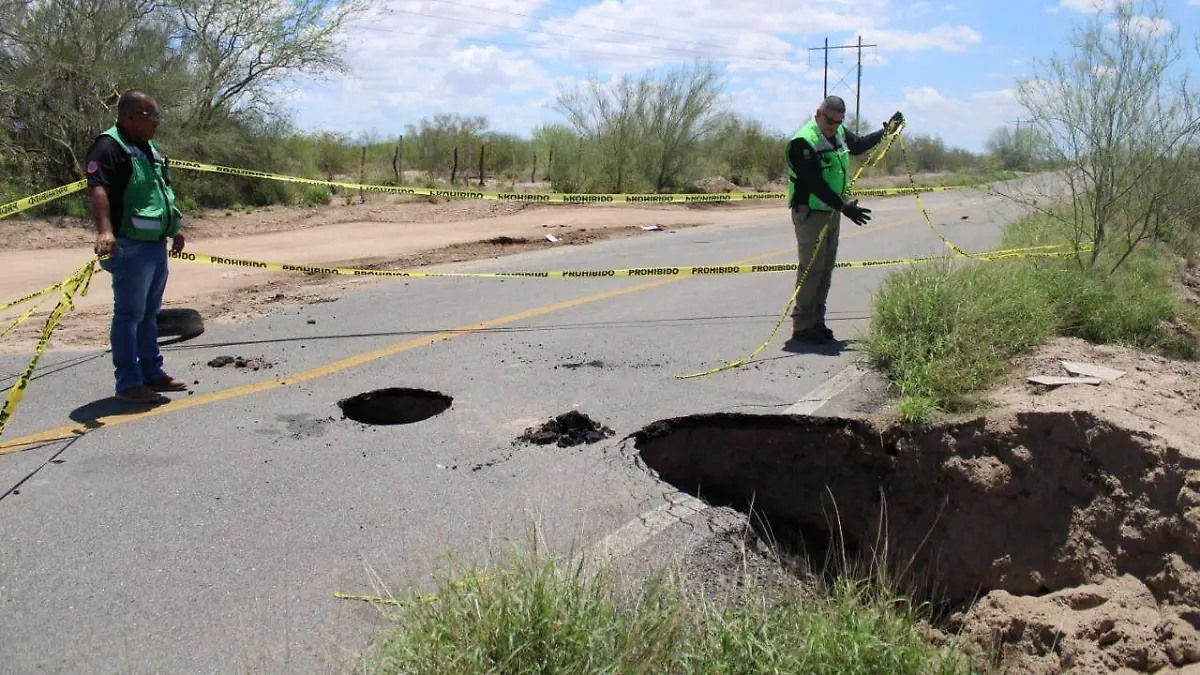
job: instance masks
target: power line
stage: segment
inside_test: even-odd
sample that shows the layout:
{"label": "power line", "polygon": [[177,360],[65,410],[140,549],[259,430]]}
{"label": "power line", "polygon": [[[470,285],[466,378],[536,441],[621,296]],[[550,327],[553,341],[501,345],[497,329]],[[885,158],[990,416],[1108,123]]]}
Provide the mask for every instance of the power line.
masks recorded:
{"label": "power line", "polygon": [[[499,10],[451,0],[430,0],[432,1],[466,8],[546,21],[551,21],[581,27],[591,31],[599,30],[655,39],[663,39],[661,35],[656,35],[612,28],[605,28],[578,23],[552,17],[538,17],[533,15],[505,10]],[[718,44],[684,40],[673,40],[681,44],[690,44],[711,47],[721,48],[724,46]],[[558,5],[552,5],[548,3],[541,3],[545,6],[558,7],[576,12],[580,8],[569,8]],[[761,31],[746,31],[763,35],[774,35]],[[768,54],[768,52],[753,50],[761,54]]]}
{"label": "power line", "polygon": [[[862,70],[862,47],[879,47],[874,44],[863,45],[861,36],[859,36],[855,45],[847,45],[830,47],[826,37],[823,47],[808,48],[810,52],[819,50],[824,52],[824,64],[823,97],[828,96],[828,90],[829,52],[832,50],[857,49],[857,85],[855,89],[855,130],[857,134],[860,123],[861,86]],[[846,80],[844,75],[839,82]]]}
{"label": "power line", "polygon": [[520,27],[509,26],[480,21],[435,15],[407,10],[397,9],[390,9],[388,11],[459,23],[477,24],[501,29],[589,41],[609,43],[618,45],[684,53],[694,56],[713,57],[730,57],[729,61],[735,59],[769,62],[793,63],[789,60],[776,58],[769,59],[751,56],[733,52],[717,53],[702,52],[696,50],[675,48],[668,46],[659,46],[640,43],[633,43],[574,35]]}

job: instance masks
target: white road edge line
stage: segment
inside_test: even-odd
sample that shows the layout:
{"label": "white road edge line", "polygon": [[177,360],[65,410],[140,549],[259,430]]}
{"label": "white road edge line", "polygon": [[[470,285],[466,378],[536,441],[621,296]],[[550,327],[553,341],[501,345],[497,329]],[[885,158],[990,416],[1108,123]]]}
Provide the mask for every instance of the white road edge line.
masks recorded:
{"label": "white road edge line", "polygon": [[869,371],[856,364],[848,367],[839,372],[785,410],[785,414],[796,415],[811,415],[823,407],[831,400],[867,375]]}
{"label": "white road edge line", "polygon": [[[593,560],[608,562],[627,556],[654,537],[671,526],[695,515],[703,513],[711,508],[701,500],[683,492],[674,492],[664,495],[666,502],[628,522],[592,546],[589,557]],[[868,371],[857,365],[851,365],[830,378],[785,410],[785,414],[811,415],[826,405],[831,400],[867,375]]]}

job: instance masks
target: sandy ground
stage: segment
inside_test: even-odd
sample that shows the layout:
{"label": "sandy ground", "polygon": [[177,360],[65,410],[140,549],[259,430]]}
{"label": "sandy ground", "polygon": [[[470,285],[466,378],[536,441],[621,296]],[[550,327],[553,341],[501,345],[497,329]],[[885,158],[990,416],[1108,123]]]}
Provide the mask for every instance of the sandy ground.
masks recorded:
{"label": "sandy ground", "polygon": [[[1130,475],[1122,482],[1106,476],[1108,490],[1100,487],[1090,504],[1065,481],[1059,489],[1078,501],[1068,542],[1042,542],[1063,547],[1063,559],[1086,560],[1088,583],[1069,586],[1044,595],[992,591],[956,620],[978,643],[999,648],[1013,673],[1193,672],[1200,660],[1200,578],[1196,568],[1200,547],[1200,425],[1200,363],[1177,361],[1118,347],[1093,345],[1077,339],[1058,339],[1020,362],[1011,377],[993,392],[990,419],[1019,419],[1023,416],[1064,413],[1083,427],[1086,414],[1127,434],[1134,446],[1163,449],[1160,456],[1149,450],[1140,461],[1134,452],[1128,456]],[[1061,361],[1100,365],[1125,373],[1114,381],[1049,387],[1027,382],[1027,376],[1068,374]],[[1101,467],[1127,452],[1118,434],[1107,440],[1102,432],[1088,431],[1088,461],[1096,475],[1106,475]],[[1123,541],[1115,557],[1105,551],[1105,538]],[[1065,426],[1051,432],[1068,438],[1073,430]]]}
{"label": "sandy ground", "polygon": [[[375,195],[362,204],[336,204],[317,208],[269,207],[248,212],[213,213],[186,222],[187,250],[262,261],[401,269],[487,258],[538,248],[583,244],[624,236],[661,236],[664,232],[646,231],[643,226],[656,225],[665,230],[731,221],[780,205],[767,203],[638,206],[543,206],[458,200],[416,201],[402,197]],[[260,315],[267,308],[338,296],[352,285],[382,282],[373,278],[302,277],[295,274],[173,262],[164,305],[198,308],[207,322],[241,321]],[[6,302],[62,280],[89,258],[94,237],[86,222],[62,219],[56,222],[44,221],[0,223],[0,297]],[[111,291],[106,273],[98,273],[87,296],[79,299],[54,335],[49,347],[104,348],[111,311]],[[52,298],[0,345],[0,350],[31,350],[56,299]],[[25,306],[0,314],[0,324],[6,326]],[[551,243],[548,233],[561,240]]]}
{"label": "sandy ground", "polygon": [[[1013,374],[991,397],[1000,411],[1024,411],[1051,412],[1085,410],[1098,414],[1129,429],[1162,437],[1176,447],[1188,448],[1200,459],[1200,363],[1174,360],[1114,346],[1094,345],[1078,339],[1063,338],[1056,340],[1020,362]],[[1121,378],[1100,385],[1072,384],[1059,387],[1046,387],[1028,382],[1026,377],[1038,375],[1068,376],[1060,361],[1096,364],[1125,372]]]}

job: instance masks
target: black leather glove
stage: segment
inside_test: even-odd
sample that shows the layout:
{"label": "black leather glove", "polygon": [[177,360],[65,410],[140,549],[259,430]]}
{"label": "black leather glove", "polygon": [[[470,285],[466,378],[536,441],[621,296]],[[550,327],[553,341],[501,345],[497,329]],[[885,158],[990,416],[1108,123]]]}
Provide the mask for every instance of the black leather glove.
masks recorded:
{"label": "black leather glove", "polygon": [[859,207],[857,199],[844,203],[841,212],[860,227],[870,220],[870,209]]}
{"label": "black leather glove", "polygon": [[900,111],[896,111],[890,119],[888,125],[896,125],[900,124],[904,122],[904,116]]}

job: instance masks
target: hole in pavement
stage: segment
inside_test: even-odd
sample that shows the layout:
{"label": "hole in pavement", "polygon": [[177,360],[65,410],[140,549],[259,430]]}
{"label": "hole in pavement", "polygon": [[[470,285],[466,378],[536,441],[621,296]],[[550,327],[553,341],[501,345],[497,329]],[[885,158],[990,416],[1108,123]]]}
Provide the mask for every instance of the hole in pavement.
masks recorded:
{"label": "hole in pavement", "polygon": [[404,388],[386,388],[363,393],[340,401],[338,404],[346,418],[365,424],[374,425],[391,425],[415,423],[435,416],[450,408],[453,398],[439,392],[420,389]]}
{"label": "hole in pavement", "polygon": [[[1085,412],[1045,412],[951,423],[917,431],[878,426],[865,420],[723,413],[670,419],[653,423],[633,436],[641,460],[663,480],[710,503],[753,511],[756,529],[802,568],[828,572],[844,550],[854,561],[882,561],[904,589],[944,610],[962,610],[979,600],[969,612],[956,614],[969,633],[988,636],[1031,658],[1060,658],[1062,651],[1041,649],[1035,628],[1044,624],[1058,636],[1064,606],[1080,613],[1080,625],[1093,625],[1099,611],[1145,649],[1119,663],[1152,672],[1154,662],[1200,662],[1200,636],[1184,614],[1166,612],[1173,624],[1157,617],[1169,607],[1181,612],[1200,603],[1200,461],[1153,435],[1127,430]],[[1101,638],[1083,630],[1063,637],[1081,657],[1106,649]],[[1031,627],[1029,631],[1009,630],[1017,624]]]}

